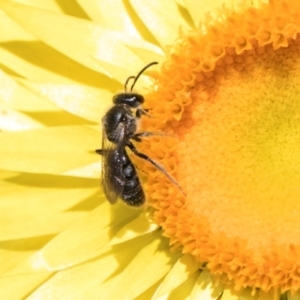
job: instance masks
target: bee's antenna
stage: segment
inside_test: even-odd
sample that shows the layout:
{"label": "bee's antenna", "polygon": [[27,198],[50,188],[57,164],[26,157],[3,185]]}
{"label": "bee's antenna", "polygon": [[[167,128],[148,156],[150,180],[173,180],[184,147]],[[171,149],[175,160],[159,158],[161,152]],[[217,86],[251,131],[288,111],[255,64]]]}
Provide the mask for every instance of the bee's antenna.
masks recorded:
{"label": "bee's antenna", "polygon": [[128,77],[126,81],[124,86],[125,90],[126,93],[127,91],[127,87],[128,83],[130,80],[135,78],[135,76],[132,76]]}
{"label": "bee's antenna", "polygon": [[152,62],[150,63],[143,68],[137,75],[138,76],[133,76],[129,77],[126,82],[125,85],[125,89],[126,91],[126,86],[128,82],[128,79],[130,78],[134,78],[134,81],[132,85],[131,86],[130,91],[132,91],[135,84],[142,73],[151,66],[159,63],[157,62]]}

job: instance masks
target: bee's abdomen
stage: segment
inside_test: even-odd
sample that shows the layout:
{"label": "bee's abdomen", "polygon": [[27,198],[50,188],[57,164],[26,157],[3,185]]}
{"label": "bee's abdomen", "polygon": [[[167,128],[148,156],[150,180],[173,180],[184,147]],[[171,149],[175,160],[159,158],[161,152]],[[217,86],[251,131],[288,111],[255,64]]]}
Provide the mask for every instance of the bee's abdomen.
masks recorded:
{"label": "bee's abdomen", "polygon": [[145,195],[141,184],[136,170],[133,164],[129,158],[126,152],[124,153],[123,162],[123,173],[125,177],[125,181],[122,198],[129,205],[138,207],[139,206],[143,205],[145,201]]}

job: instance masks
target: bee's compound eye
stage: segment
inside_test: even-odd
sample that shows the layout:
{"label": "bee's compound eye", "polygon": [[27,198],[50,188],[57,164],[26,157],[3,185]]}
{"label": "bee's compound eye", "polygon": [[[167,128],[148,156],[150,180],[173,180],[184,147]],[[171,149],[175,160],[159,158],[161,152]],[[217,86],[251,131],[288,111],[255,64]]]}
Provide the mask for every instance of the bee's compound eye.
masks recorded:
{"label": "bee's compound eye", "polygon": [[135,108],[139,106],[144,102],[144,98],[142,95],[135,93],[122,93],[115,95],[113,98],[113,103],[117,105],[120,104],[124,104],[128,105],[133,108]]}
{"label": "bee's compound eye", "polygon": [[113,96],[113,103],[116,104],[122,104],[123,102],[124,93],[119,93],[121,94],[117,94]]}
{"label": "bee's compound eye", "polygon": [[144,102],[144,97],[143,96],[139,94],[135,94],[135,102],[140,103],[138,104],[143,104]]}

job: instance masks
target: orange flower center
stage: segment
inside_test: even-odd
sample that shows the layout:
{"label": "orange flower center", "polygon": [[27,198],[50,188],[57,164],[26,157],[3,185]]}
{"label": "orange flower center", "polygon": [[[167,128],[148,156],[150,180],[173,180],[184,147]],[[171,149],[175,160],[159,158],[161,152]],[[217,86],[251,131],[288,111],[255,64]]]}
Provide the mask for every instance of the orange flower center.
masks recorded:
{"label": "orange flower center", "polygon": [[207,267],[212,273],[234,284],[236,288],[247,287],[283,292],[287,290],[294,292],[300,289],[300,229],[298,222],[300,215],[300,103],[300,39],[296,36],[300,28],[300,3],[278,0],[257,9],[245,8],[238,12],[224,11],[225,19],[211,24],[205,24],[205,30],[196,30],[181,38],[163,66],[161,73],[156,75],[158,88],[146,99],[152,118],[143,118],[143,128],[148,131],[165,131],[172,136],[150,138],[142,143],[140,149],[162,163],[170,173],[175,176],[185,192],[186,196],[162,174],[148,165],[143,165],[144,172],[151,175],[146,180],[145,188],[149,197],[149,203],[155,209],[154,218],[164,228],[164,234],[170,238],[171,243],[194,255],[199,261],[207,263]]}

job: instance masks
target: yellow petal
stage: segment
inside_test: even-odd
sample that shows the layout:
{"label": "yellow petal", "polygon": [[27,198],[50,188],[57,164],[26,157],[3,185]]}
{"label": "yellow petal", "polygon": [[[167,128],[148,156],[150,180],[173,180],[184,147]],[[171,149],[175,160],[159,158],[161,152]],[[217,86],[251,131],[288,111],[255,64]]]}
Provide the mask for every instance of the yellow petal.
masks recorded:
{"label": "yellow petal", "polygon": [[128,14],[127,6],[124,1],[118,0],[100,0],[102,1],[94,0],[76,0],[82,7],[89,16],[94,21],[100,25],[104,28],[109,28],[113,30],[116,30],[135,37],[140,38],[140,34],[138,32],[135,27],[132,19]]}
{"label": "yellow petal", "polygon": [[22,111],[23,116],[19,118],[24,119],[23,125],[26,120],[31,120],[31,127],[35,124],[53,125],[55,126],[69,124],[82,124],[83,120],[71,114],[64,112],[52,103],[45,97],[41,94],[39,98],[36,91],[30,92],[28,88],[24,87],[26,81],[24,80],[17,79],[0,71],[0,103],[9,109],[11,108]]}
{"label": "yellow petal", "polygon": [[78,82],[85,84],[96,86],[106,86],[112,82],[107,77],[88,68],[69,58],[40,41],[35,40],[33,41],[16,41],[3,43],[0,48],[0,63],[3,70],[10,75],[27,78],[34,80],[53,82],[67,82],[69,83]]}
{"label": "yellow petal", "polygon": [[186,6],[185,0],[175,0],[175,2],[179,5],[183,7],[187,7]]}
{"label": "yellow petal", "polygon": [[102,117],[106,112],[109,107],[112,106],[112,93],[106,90],[93,88],[77,84],[77,85],[64,84],[46,83],[41,83],[29,81],[22,80],[22,83],[30,89],[42,97],[47,99],[55,103],[59,107],[71,113],[79,116],[86,119],[99,123]]}
{"label": "yellow petal", "polygon": [[[192,298],[190,298],[190,294],[192,290],[196,283],[199,276],[199,272],[194,272],[196,273],[191,274],[186,281],[176,288],[172,290],[169,296],[170,297],[165,300],[169,299],[192,300]],[[162,300],[165,298],[163,297],[164,298],[160,300]]]}
{"label": "yellow petal", "polygon": [[[62,231],[75,221],[86,215],[90,209],[91,203],[99,201],[95,195],[98,191],[98,180],[65,176],[55,176],[46,174],[14,173],[7,173],[5,178],[1,183],[3,192],[0,204],[0,209],[2,216],[0,223],[0,240],[14,240],[30,238],[56,234]],[[31,248],[31,244],[23,246]],[[80,204],[80,209],[75,208]]]}
{"label": "yellow petal", "polygon": [[163,279],[161,279],[151,286],[146,290],[140,294],[140,295],[135,298],[135,300],[140,300],[151,299],[151,298],[160,284],[162,280]]}
{"label": "yellow petal", "polygon": [[58,109],[52,104],[45,100],[40,98],[33,93],[29,91],[25,88],[16,80],[12,77],[6,74],[0,70],[0,102],[14,109],[19,110],[26,112],[51,111],[58,111]]}
{"label": "yellow petal", "polygon": [[156,300],[165,299],[163,298],[168,299],[168,297],[171,293],[173,289],[174,289],[187,280],[189,276],[190,276],[198,270],[199,266],[199,264],[194,262],[196,261],[189,255],[183,255],[174,265],[161,284],[157,290],[155,294],[152,299],[158,299]]}
{"label": "yellow petal", "polygon": [[175,2],[171,0],[167,0],[161,1],[157,0],[151,1],[129,0],[132,6],[140,18],[158,41],[161,46],[172,43],[178,36],[179,31],[179,27],[186,29],[188,28],[187,22],[183,19]]}
{"label": "yellow petal", "polygon": [[[159,237],[142,249],[121,273],[117,274],[108,281],[103,284],[103,294],[98,299],[119,299],[130,300],[136,297],[163,277],[170,269],[172,265],[178,257],[178,253],[169,254],[165,251],[168,241]],[[127,293],[123,293],[125,289]],[[119,288],[115,289],[117,285]]]}
{"label": "yellow petal", "polygon": [[[239,299],[240,295],[241,295],[241,291],[234,291],[233,289],[229,288],[225,288],[223,291],[221,299],[224,300],[235,300]],[[267,300],[266,298],[265,300]],[[268,300],[270,300],[269,298]]]}
{"label": "yellow petal", "polygon": [[[120,277],[123,270],[138,252],[142,248],[154,240],[153,235],[147,235],[137,239],[135,239],[112,248],[114,249],[108,251],[104,249],[100,252],[101,256],[98,258],[86,263],[59,272],[42,285],[27,298],[29,300],[34,300],[41,299],[45,300],[60,299],[68,300],[77,299],[87,299],[91,300],[96,299],[100,299],[101,295],[106,294],[108,290],[108,285],[112,289],[121,289],[126,296],[126,287],[122,287],[122,282],[119,283],[114,280],[116,280],[115,276]],[[104,299],[126,299],[122,297],[118,298],[108,297]],[[139,290],[144,287],[137,286]],[[125,273],[129,276],[132,276],[132,274]],[[130,251],[125,251],[126,249],[130,249]]]}
{"label": "yellow petal", "polygon": [[[137,212],[129,208],[125,209],[122,206],[122,215],[115,218],[111,219],[110,210],[112,209],[111,205],[106,201],[87,216],[57,236],[40,251],[33,259],[33,264],[38,265],[38,269],[55,270],[64,269],[86,261],[99,255],[102,247],[107,244],[111,237],[112,231],[118,231],[122,225],[128,223],[136,216]],[[118,205],[112,208],[117,211],[118,209]],[[111,230],[106,230],[108,225]],[[104,200],[104,198],[99,198],[99,200]]]}
{"label": "yellow petal", "polygon": [[98,156],[94,153],[94,149],[99,148],[100,142],[100,137],[98,132],[90,129],[78,126],[65,126],[40,129],[18,132],[3,132],[0,137],[1,144],[0,153],[0,168],[19,171],[58,174],[65,172],[76,167],[85,165],[99,160]]}
{"label": "yellow petal", "polygon": [[[1,249],[0,250],[0,274],[1,274],[18,264],[18,263],[34,253],[42,244],[47,242],[51,237],[49,236],[44,236],[40,237],[33,240],[31,239],[15,240],[1,241],[0,244]],[[22,246],[26,244],[31,244],[31,249],[22,250]],[[0,287],[1,285],[1,276],[0,278]],[[12,280],[12,278],[9,279]],[[1,296],[1,290],[0,293]]]}
{"label": "yellow petal", "polygon": [[101,164],[100,162],[96,162],[82,167],[73,169],[63,173],[63,175],[67,175],[79,177],[92,178],[99,178],[99,174],[101,174]]}
{"label": "yellow petal", "polygon": [[130,49],[139,57],[146,63],[148,63],[154,61],[161,62],[164,60],[164,56],[163,52],[160,48],[152,46],[150,48],[148,43],[147,42],[144,47],[144,42],[143,44],[138,41],[135,43],[132,42],[124,39],[123,43]]}
{"label": "yellow petal", "polygon": [[124,227],[120,230],[113,237],[108,244],[108,245],[112,246],[132,239],[156,230],[159,228],[157,224],[154,223],[150,220],[148,215],[144,214],[140,214],[138,217],[129,223]]}
{"label": "yellow petal", "polygon": [[18,300],[23,299],[38,286],[54,274],[50,272],[45,271],[41,272],[32,272],[32,269],[30,259],[27,259],[13,267],[5,273],[1,275],[0,280],[0,299]]}
{"label": "yellow petal", "polygon": [[16,2],[31,6],[46,10],[57,13],[65,13],[65,14],[85,19],[89,19],[89,18],[85,13],[82,8],[78,5],[76,1],[70,1],[72,2],[64,1],[58,2],[54,0],[41,1],[39,0],[19,0]]}
{"label": "yellow petal", "polygon": [[43,43],[26,31],[19,25],[9,17],[0,9],[0,61],[1,69],[5,71],[8,74],[19,77],[30,78],[34,80],[43,80],[53,82],[59,82],[64,81],[69,82],[78,81],[87,84],[93,85],[106,84],[107,79],[102,75],[92,70],[85,67]]}
{"label": "yellow petal", "polygon": [[[4,28],[7,30],[1,30],[0,33],[0,38],[1,46],[5,45],[5,43],[16,40],[23,41],[32,41],[36,39],[29,33],[20,26],[17,24],[10,18],[1,10],[0,11],[0,28]],[[3,60],[3,56],[1,56],[1,60]]]}
{"label": "yellow petal", "polygon": [[211,276],[207,270],[203,271],[202,271],[190,295],[190,300],[195,299],[203,299],[210,300],[218,299],[219,297],[222,293],[224,289],[225,288],[221,285],[216,285],[212,280]]}
{"label": "yellow petal", "polygon": [[249,288],[245,288],[245,290],[244,288],[241,294],[240,294],[238,299],[240,300],[241,299],[254,300],[258,300],[258,299],[262,300],[260,296],[260,291],[259,291],[255,293]]}
{"label": "yellow petal", "polygon": [[212,1],[206,0],[197,1],[189,0],[184,0],[184,1],[189,12],[196,26],[199,26],[200,22],[204,20],[207,14],[212,14],[212,17],[216,17],[218,9],[222,8],[222,5],[227,2],[227,3],[230,1],[222,0],[216,0]]}
{"label": "yellow petal", "polygon": [[[109,64],[120,69],[119,74],[114,74],[120,81],[124,82],[124,68],[129,69],[136,65],[141,65],[145,64],[125,46],[121,43],[116,42],[123,36],[119,32],[109,31],[105,30],[95,23],[89,21],[53,13],[47,11],[32,7],[11,2],[12,1],[4,0],[0,3],[0,7],[12,18],[32,34],[47,44],[83,65],[96,71],[103,72],[110,76]],[[104,62],[106,70],[100,66],[99,62]]]}
{"label": "yellow petal", "polygon": [[40,128],[43,128],[44,126],[38,122],[27,116],[14,110],[9,108],[5,105],[0,103],[0,129],[5,130],[11,131],[24,130]]}
{"label": "yellow petal", "polygon": [[252,6],[256,6],[261,5],[262,1],[267,3],[269,1],[251,0],[216,0],[212,1],[206,0],[197,1],[189,0],[184,0],[187,8],[194,22],[197,26],[204,21],[207,16],[214,18],[218,17],[220,12],[224,9],[224,4],[226,8],[227,7],[238,9],[242,3],[244,7],[247,5]]}
{"label": "yellow petal", "polygon": [[60,5],[54,0],[41,1],[39,0],[18,0],[17,2],[22,4],[31,6],[46,10],[54,12],[61,13],[63,12],[61,5]]}
{"label": "yellow petal", "polygon": [[[290,300],[299,300],[300,298],[300,292],[298,292],[292,295],[289,291],[287,294],[287,299]],[[260,298],[259,300],[261,300]]]}

